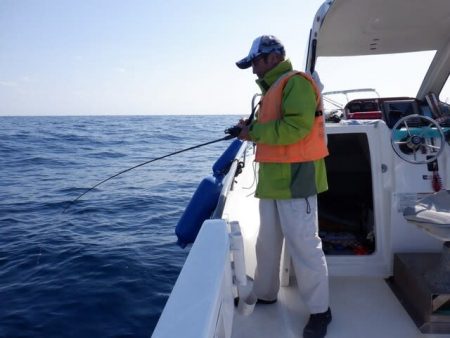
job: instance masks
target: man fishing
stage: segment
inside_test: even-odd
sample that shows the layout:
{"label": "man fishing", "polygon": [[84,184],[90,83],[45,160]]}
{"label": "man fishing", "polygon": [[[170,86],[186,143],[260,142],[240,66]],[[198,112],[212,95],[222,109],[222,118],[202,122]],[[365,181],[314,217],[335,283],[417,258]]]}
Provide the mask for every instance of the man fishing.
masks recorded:
{"label": "man fishing", "polygon": [[259,198],[260,226],[256,247],[257,266],[255,273],[253,289],[259,304],[271,304],[276,302],[280,284],[279,273],[283,236],[292,261],[301,294],[310,312],[309,320],[303,331],[303,338],[318,338],[325,337],[328,325],[332,319],[329,302],[328,268],[318,232],[317,194],[328,189],[324,158],[329,154],[326,144],[320,92],[312,79],[306,74],[294,71],[290,60],[285,58],[285,49],[281,42],[273,35],[264,35],[255,39],[247,56],[235,64],[241,69],[251,68],[258,78],[256,81],[263,94],[256,120],[250,123],[241,120],[237,126],[242,128],[238,138],[256,143],[256,160],[259,164],[258,181],[255,196]]}

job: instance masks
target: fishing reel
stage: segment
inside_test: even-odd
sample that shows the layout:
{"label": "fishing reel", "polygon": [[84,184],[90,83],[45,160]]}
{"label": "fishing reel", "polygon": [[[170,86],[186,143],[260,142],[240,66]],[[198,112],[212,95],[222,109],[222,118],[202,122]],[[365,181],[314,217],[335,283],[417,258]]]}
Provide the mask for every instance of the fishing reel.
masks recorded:
{"label": "fishing reel", "polygon": [[[254,118],[257,109],[261,102],[262,101],[260,101],[256,103],[257,98],[262,96],[262,95],[258,93],[253,96],[251,104],[251,113],[249,117],[245,122],[245,125],[250,125]],[[230,138],[238,137],[242,129],[243,128],[235,124],[235,126],[225,129],[224,133],[230,135],[226,138],[228,139],[232,139]]]}
{"label": "fishing reel", "polygon": [[236,125],[237,126],[235,126],[225,129],[225,134],[227,134],[231,137],[238,137],[242,129],[242,128]]}

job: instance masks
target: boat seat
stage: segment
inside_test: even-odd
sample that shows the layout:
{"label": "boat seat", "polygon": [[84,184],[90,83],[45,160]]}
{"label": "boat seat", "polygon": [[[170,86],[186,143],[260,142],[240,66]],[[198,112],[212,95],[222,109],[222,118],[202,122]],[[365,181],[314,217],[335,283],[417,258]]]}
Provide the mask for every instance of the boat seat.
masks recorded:
{"label": "boat seat", "polygon": [[414,206],[405,208],[403,214],[405,219],[423,229],[435,237],[443,241],[450,241],[450,190],[442,190],[433,194],[432,194],[417,201],[417,202]]}

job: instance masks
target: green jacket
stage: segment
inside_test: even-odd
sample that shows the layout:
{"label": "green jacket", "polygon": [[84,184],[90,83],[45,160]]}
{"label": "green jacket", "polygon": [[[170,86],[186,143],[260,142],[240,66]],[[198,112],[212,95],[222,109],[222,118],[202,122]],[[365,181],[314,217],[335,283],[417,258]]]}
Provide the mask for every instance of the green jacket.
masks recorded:
{"label": "green jacket", "polygon": [[[251,124],[249,134],[253,142],[274,145],[282,145],[294,143],[305,136],[311,131],[315,117],[316,105],[316,99],[314,90],[309,81],[300,76],[294,76],[288,80],[283,92],[283,98],[282,105],[283,115],[282,119],[259,124],[257,119]],[[324,158],[316,161],[295,163],[259,163],[259,178],[255,196],[259,198],[270,199],[280,199],[303,198],[314,195],[327,190],[328,186]],[[293,69],[290,60],[285,60],[269,71],[263,78],[256,81],[264,95],[270,87],[279,77]]]}

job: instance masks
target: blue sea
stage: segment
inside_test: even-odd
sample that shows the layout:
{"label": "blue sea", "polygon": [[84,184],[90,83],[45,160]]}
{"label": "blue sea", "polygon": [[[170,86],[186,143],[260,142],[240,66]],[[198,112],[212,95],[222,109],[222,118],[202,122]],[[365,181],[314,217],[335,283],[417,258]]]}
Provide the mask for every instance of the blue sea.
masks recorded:
{"label": "blue sea", "polygon": [[225,115],[221,116],[138,116],[66,117],[0,117],[0,337],[150,337],[189,251],[176,245],[175,226],[200,181],[212,173],[211,166],[232,141],[223,141],[169,157],[135,169],[108,181],[94,189],[69,206],[70,202],[91,187],[118,172],[155,158],[224,137],[224,129],[237,122],[238,116]]}

